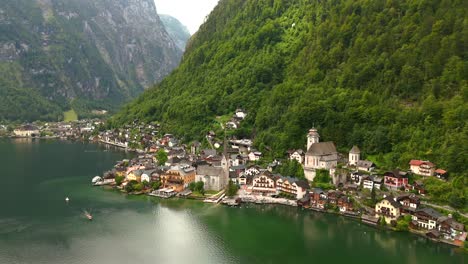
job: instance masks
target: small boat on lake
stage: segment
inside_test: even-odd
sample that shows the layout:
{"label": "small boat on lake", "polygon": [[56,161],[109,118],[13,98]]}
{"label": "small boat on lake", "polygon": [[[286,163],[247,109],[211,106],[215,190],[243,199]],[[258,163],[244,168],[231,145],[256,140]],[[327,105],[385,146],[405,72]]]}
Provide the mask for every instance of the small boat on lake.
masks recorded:
{"label": "small boat on lake", "polygon": [[86,210],[83,211],[83,212],[86,218],[91,221],[93,218],[91,214],[91,213]]}

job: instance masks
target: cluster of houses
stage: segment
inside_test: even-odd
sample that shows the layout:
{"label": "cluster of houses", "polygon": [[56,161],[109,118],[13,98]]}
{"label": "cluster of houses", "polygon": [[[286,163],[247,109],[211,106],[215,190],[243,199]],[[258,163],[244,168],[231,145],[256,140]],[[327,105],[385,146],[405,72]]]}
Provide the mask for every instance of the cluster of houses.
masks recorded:
{"label": "cluster of houses", "polygon": [[432,238],[436,239],[443,238],[447,240],[458,242],[460,245],[466,238],[467,234],[464,229],[464,225],[458,222],[450,216],[444,216],[437,211],[429,207],[421,207],[420,200],[418,196],[414,194],[404,194],[397,197],[391,195],[387,196],[375,205],[375,216],[384,219],[387,224],[395,223],[399,217],[406,215],[411,215],[410,228],[417,230],[424,230],[428,231],[427,235]]}
{"label": "cluster of houses", "polygon": [[85,120],[75,121],[71,123],[69,122],[50,122],[43,124],[38,125],[32,124],[23,124],[18,126],[14,128],[11,136],[19,138],[51,138],[74,139],[88,139],[91,135],[95,128],[102,124],[102,120],[95,119],[93,120]]}
{"label": "cluster of houses", "polygon": [[[160,138],[156,136],[156,127],[143,126],[103,132],[98,135],[103,141],[116,140],[127,145],[136,130],[139,134],[138,139],[144,148],[145,154],[131,160],[125,160],[118,163],[113,170],[105,174],[104,178],[111,178],[117,175],[126,176],[123,186],[131,181],[152,183],[156,181],[160,182],[160,189],[165,194],[184,193],[192,182],[204,182],[204,190],[220,191],[226,188],[230,180],[236,183],[244,194],[265,197],[285,197],[297,201],[297,205],[316,210],[333,210],[356,217],[362,213],[363,205],[355,202],[360,190],[388,190],[403,194],[397,197],[387,196],[376,204],[375,208],[368,208],[366,214],[377,220],[383,218],[387,223],[393,223],[401,216],[409,213],[412,217],[411,228],[430,231],[432,236],[457,241],[463,241],[466,235],[463,225],[448,217],[444,217],[434,210],[420,207],[418,195],[424,195],[425,191],[422,182],[409,183],[410,173],[426,176],[446,177],[446,172],[435,168],[434,164],[427,161],[410,160],[410,171],[397,170],[378,173],[375,164],[370,161],[360,159],[360,149],[353,145],[346,158],[339,154],[333,142],[320,142],[320,137],[316,129],[311,129],[307,136],[307,151],[298,150],[288,151],[289,159],[296,160],[302,164],[306,179],[283,176],[274,172],[274,168],[282,163],[276,161],[263,168],[254,164],[262,155],[252,147],[252,141],[248,139],[239,139],[224,140],[223,153],[218,153],[217,149],[202,149],[201,142],[194,142],[189,145],[185,145],[169,133]],[[311,188],[309,184],[316,176],[318,170],[328,170],[336,189],[327,191],[319,188]],[[167,161],[163,164],[157,161],[155,153],[161,150],[167,153]],[[215,136],[210,134],[206,138]]]}
{"label": "cluster of houses", "polygon": [[349,193],[338,190],[331,190],[325,191],[320,188],[313,188],[308,194],[298,201],[298,205],[308,208],[319,210],[324,210],[332,208],[339,210],[339,212],[350,215],[357,215],[353,200],[350,196]]}
{"label": "cluster of houses", "polygon": [[[410,185],[409,180],[410,173],[423,176],[434,176],[441,179],[447,179],[447,172],[442,169],[436,169],[435,165],[429,161],[413,160],[409,162],[410,167],[409,171],[402,171],[398,170],[384,172],[378,175],[375,171],[376,166],[373,162],[366,160],[360,160],[361,151],[357,146],[353,146],[350,150],[347,158],[338,153],[334,142],[320,142],[320,137],[316,129],[312,127],[307,135],[307,152],[300,149],[288,151],[289,159],[298,161],[304,167],[304,175],[309,181],[313,181],[318,170],[328,170],[333,182],[337,186],[342,186],[346,185],[350,187],[357,185],[370,190],[374,188],[381,189],[384,187],[391,190],[395,190],[414,191],[420,194],[425,194],[424,186],[421,181],[416,181]],[[338,170],[338,163],[340,163],[345,170]]]}
{"label": "cluster of houses", "polygon": [[240,124],[240,122],[246,118],[247,114],[244,110],[239,108],[238,110],[237,108],[234,114],[231,118],[225,125],[227,129],[235,129],[239,128]]}

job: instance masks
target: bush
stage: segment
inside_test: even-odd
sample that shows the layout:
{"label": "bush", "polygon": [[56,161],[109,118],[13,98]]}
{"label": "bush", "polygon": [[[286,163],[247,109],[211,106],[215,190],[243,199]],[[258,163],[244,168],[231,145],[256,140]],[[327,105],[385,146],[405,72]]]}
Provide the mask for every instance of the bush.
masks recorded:
{"label": "bush", "polygon": [[236,195],[238,190],[238,187],[235,183],[230,180],[228,185],[227,187],[226,194],[228,197],[232,197]]}
{"label": "bush", "polygon": [[151,187],[152,187],[153,190],[156,190],[160,188],[161,184],[161,182],[160,181],[157,181],[153,182]]}
{"label": "bush", "polygon": [[410,215],[406,215],[402,217],[396,222],[396,227],[394,228],[398,231],[408,231],[409,229],[409,224],[411,221],[411,217]]}
{"label": "bush", "polygon": [[124,176],[117,176],[116,175],[115,180],[116,185],[121,185],[121,184],[125,178]]}

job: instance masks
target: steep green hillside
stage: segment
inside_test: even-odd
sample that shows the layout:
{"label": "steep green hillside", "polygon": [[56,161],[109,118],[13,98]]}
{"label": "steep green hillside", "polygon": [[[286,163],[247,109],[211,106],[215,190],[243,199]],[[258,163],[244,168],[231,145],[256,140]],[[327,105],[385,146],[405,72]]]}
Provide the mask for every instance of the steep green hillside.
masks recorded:
{"label": "steep green hillside", "polygon": [[160,14],[159,15],[159,16],[161,20],[164,25],[166,30],[176,44],[181,50],[185,50],[185,46],[191,35],[186,26],[183,25],[180,21],[173,17],[168,15]]}
{"label": "steep green hillside", "polygon": [[347,151],[356,143],[368,155],[372,154],[379,163],[385,166],[406,166],[410,158],[428,159],[454,173],[467,172],[468,112],[467,60],[468,26],[465,1],[446,0],[386,1],[381,0],[313,1],[289,1],[273,0],[253,1],[221,0],[207,21],[190,41],[180,66],[158,86],[152,88],[122,110],[113,120],[113,126],[136,119],[162,121],[168,131],[190,138],[201,136],[215,116],[231,113],[238,107],[246,108],[249,114],[241,134],[248,133],[255,137],[256,144],[262,150],[272,149],[274,155],[282,156],[286,149],[304,147],[306,131],[314,124],[318,128],[323,140],[333,140],[342,151]]}
{"label": "steep green hillside", "polygon": [[[16,0],[14,1],[3,1],[0,10],[0,78],[9,79],[8,84],[4,81],[0,83],[0,94],[8,94],[8,98],[0,98],[0,119],[32,120],[39,117],[51,117],[55,120],[62,115],[62,110],[68,110],[71,106],[82,115],[95,108],[111,110],[141,93],[143,89],[159,81],[177,66],[182,54],[165,30],[156,12],[153,0],[99,0]],[[26,99],[23,95],[29,91],[31,98]],[[27,111],[13,111],[17,108]]]}

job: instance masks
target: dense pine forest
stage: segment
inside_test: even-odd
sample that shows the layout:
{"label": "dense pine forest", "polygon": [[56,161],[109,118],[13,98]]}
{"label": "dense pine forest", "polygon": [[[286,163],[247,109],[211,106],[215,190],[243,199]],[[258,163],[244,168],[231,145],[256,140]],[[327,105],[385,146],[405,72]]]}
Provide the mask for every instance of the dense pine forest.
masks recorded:
{"label": "dense pine forest", "polygon": [[187,140],[203,137],[216,116],[233,113],[236,108],[244,108],[249,114],[237,133],[237,137],[254,137],[256,146],[272,157],[283,157],[286,149],[305,147],[305,136],[309,128],[314,125],[318,128],[322,141],[333,140],[340,150],[346,152],[354,145],[358,145],[368,158],[385,168],[407,168],[409,159],[428,159],[455,175],[467,172],[468,112],[468,64],[467,59],[468,23],[466,2],[461,0],[417,0],[413,1],[377,0],[348,0],[344,1],[326,0],[303,1],[275,0],[222,0],[189,43],[180,66],[159,85],[154,87],[127,106],[110,121],[115,126],[136,120],[161,122],[165,130],[183,137]]}

